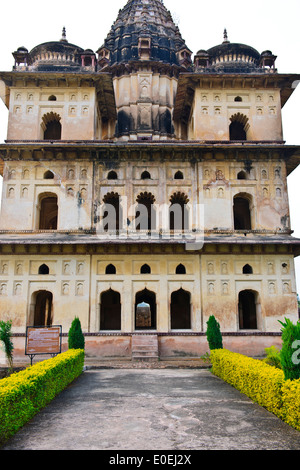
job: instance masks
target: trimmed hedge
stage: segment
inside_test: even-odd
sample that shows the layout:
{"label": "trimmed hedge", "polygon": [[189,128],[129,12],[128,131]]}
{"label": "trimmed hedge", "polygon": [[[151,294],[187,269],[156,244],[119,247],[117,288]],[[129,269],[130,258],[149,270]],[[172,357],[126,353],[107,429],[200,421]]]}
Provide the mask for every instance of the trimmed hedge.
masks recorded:
{"label": "trimmed hedge", "polygon": [[210,357],[212,366],[212,373],[225,381],[257,403],[273,413],[287,423],[300,431],[300,380],[285,380],[283,371],[267,364],[262,361],[250,358],[246,356],[223,349],[211,351]]}
{"label": "trimmed hedge", "polygon": [[84,350],[69,350],[55,357],[36,364],[20,372],[11,375],[10,377],[0,380],[0,446],[11,437],[26,423],[37,413],[48,404],[77,377],[82,373],[84,364]]}

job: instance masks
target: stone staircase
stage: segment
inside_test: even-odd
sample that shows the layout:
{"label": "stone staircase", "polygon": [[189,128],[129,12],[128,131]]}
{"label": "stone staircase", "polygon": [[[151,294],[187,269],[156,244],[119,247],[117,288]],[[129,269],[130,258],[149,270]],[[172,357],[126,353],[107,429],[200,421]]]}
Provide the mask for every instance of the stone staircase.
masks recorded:
{"label": "stone staircase", "polygon": [[157,361],[159,357],[158,348],[158,339],[157,335],[147,334],[137,334],[132,336],[132,361],[143,361],[152,362]]}

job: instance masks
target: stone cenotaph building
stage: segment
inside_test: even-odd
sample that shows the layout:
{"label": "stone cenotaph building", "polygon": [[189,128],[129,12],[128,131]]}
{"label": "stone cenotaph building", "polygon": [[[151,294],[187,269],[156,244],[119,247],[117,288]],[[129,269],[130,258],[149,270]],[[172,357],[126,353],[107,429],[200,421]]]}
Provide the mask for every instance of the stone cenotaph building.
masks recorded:
{"label": "stone cenotaph building", "polygon": [[205,333],[208,317],[213,314],[220,324],[225,347],[246,354],[260,355],[265,348],[280,341],[280,321],[286,317],[296,322],[298,318],[294,258],[300,254],[300,240],[293,237],[290,224],[287,178],[300,162],[300,147],[284,144],[281,109],[292,95],[300,75],[282,74],[276,70],[276,56],[268,49],[261,53],[248,45],[231,43],[225,29],[221,44],[192,54],[162,0],[129,0],[118,15],[101,47],[95,51],[69,43],[64,29],[60,40],[37,45],[30,51],[22,46],[13,53],[14,65],[11,71],[0,72],[0,90],[9,112],[7,139],[0,147],[3,188],[0,224],[0,314],[2,319],[12,319],[17,350],[23,350],[26,326],[61,325],[65,336],[75,316],[79,317],[86,338],[86,355],[102,357],[154,357],[199,356],[208,350]]}

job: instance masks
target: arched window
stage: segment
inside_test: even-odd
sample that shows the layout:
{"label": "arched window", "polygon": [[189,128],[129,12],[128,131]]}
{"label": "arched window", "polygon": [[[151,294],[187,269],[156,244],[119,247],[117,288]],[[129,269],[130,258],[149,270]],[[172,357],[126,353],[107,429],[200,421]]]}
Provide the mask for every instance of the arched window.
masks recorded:
{"label": "arched window", "polygon": [[110,289],[107,291],[102,293],[100,299],[100,330],[121,330],[121,297],[119,293]]}
{"label": "arched window", "polygon": [[149,274],[151,273],[151,269],[149,265],[147,264],[145,264],[141,267],[140,272],[142,274]]}
{"label": "arched window", "polygon": [[119,230],[122,226],[122,209],[120,203],[120,197],[118,193],[111,192],[105,195],[103,199],[104,204],[103,209],[103,229],[106,231],[114,231]]}
{"label": "arched window", "polygon": [[149,172],[148,171],[144,171],[141,175],[141,179],[145,180],[146,179],[151,179],[151,176]]}
{"label": "arched window", "polygon": [[57,196],[52,194],[41,195],[40,201],[39,230],[57,230],[58,214],[58,207]]}
{"label": "arched window", "polygon": [[156,212],[154,206],[155,198],[151,193],[145,192],[139,195],[136,200],[138,204],[136,209],[135,220],[136,218],[135,224],[136,230],[155,230],[156,226]]}
{"label": "arched window", "polygon": [[251,219],[250,202],[248,197],[242,194],[239,194],[234,197],[233,213],[234,211],[234,230],[251,230],[252,228],[251,223]]}
{"label": "arched window", "polygon": [[251,266],[248,264],[246,264],[243,268],[243,274],[253,274],[253,270],[252,266]]}
{"label": "arched window", "polygon": [[39,268],[38,273],[39,274],[45,275],[49,274],[49,268],[46,264],[42,264]]}
{"label": "arched window", "polygon": [[186,274],[186,269],[184,265],[180,264],[176,267],[176,274]]}
{"label": "arched window", "polygon": [[174,179],[178,179],[180,180],[184,179],[184,176],[182,172],[181,171],[177,171],[174,176]]}
{"label": "arched window", "polygon": [[257,292],[250,290],[244,290],[239,293],[239,329],[257,329],[257,302],[258,296]]}
{"label": "arched window", "polygon": [[105,274],[116,274],[116,268],[113,264],[110,264],[106,267]]}
{"label": "arched window", "polygon": [[171,329],[191,329],[191,298],[190,293],[186,291],[181,288],[177,291],[173,292],[171,296]]}
{"label": "arched window", "polygon": [[242,102],[243,101],[242,98],[243,97],[237,96],[234,98],[235,103],[236,102]]}
{"label": "arched window", "polygon": [[57,99],[55,95],[50,95],[48,99],[48,101],[56,101]]}
{"label": "arched window", "polygon": [[246,172],[242,170],[242,171],[239,172],[237,176],[237,179],[242,180],[248,179],[247,178]]}
{"label": "arched window", "polygon": [[109,172],[107,178],[109,180],[117,180],[118,178],[117,174],[116,172],[112,170],[112,171]]}
{"label": "arched window", "polygon": [[189,201],[188,197],[184,193],[178,192],[171,196],[170,201],[171,204],[169,210],[169,218],[170,230],[189,230],[189,214],[187,205]]}
{"label": "arched window", "polygon": [[61,140],[62,128],[60,120],[61,118],[58,114],[51,112],[46,114],[45,114],[42,119],[42,128],[44,132],[44,137],[43,135],[44,140]]}
{"label": "arched window", "polygon": [[51,171],[49,170],[45,172],[43,178],[46,179],[54,179],[54,173]]}

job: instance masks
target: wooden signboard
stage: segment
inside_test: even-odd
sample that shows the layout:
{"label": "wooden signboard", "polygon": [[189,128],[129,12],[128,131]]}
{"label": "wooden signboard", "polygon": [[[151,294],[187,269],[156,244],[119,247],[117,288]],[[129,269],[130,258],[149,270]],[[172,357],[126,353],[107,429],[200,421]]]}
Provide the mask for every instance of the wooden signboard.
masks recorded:
{"label": "wooden signboard", "polygon": [[27,327],[26,334],[26,338],[25,355],[28,355],[32,357],[36,355],[46,354],[55,355],[61,353],[61,338],[62,326],[53,326],[51,327]]}

